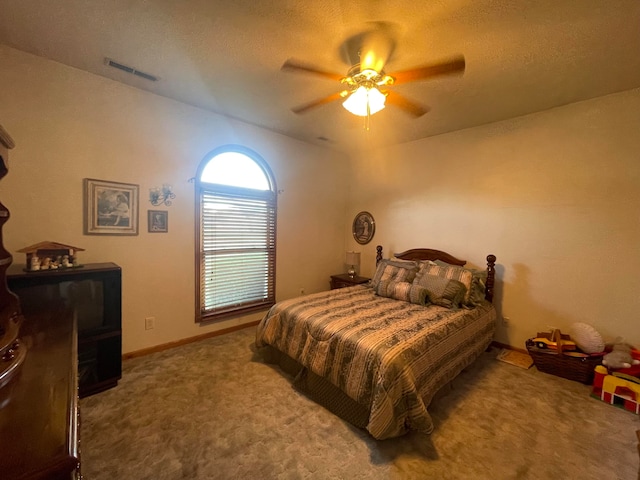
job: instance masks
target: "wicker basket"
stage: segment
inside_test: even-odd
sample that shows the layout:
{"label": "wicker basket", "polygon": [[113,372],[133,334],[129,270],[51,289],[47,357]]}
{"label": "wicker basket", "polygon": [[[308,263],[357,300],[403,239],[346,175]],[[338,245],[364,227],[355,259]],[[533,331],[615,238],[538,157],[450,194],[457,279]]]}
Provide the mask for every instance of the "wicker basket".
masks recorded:
{"label": "wicker basket", "polygon": [[602,356],[593,356],[579,357],[567,355],[563,351],[563,341],[569,340],[569,336],[561,334],[560,330],[557,329],[552,332],[538,333],[538,337],[545,337],[553,341],[557,342],[557,350],[546,349],[538,348],[532,339],[526,340],[526,347],[529,354],[532,358],[537,369],[543,372],[586,384],[592,384],[594,377],[594,370],[596,366],[601,364]]}

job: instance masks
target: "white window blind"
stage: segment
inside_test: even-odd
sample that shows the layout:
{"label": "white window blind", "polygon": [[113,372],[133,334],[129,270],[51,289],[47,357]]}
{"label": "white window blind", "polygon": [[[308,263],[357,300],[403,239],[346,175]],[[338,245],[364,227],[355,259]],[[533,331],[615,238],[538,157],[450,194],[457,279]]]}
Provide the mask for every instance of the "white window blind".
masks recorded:
{"label": "white window blind", "polygon": [[200,194],[200,313],[201,318],[261,309],[271,305],[275,302],[276,192],[219,186],[214,189],[203,187]]}

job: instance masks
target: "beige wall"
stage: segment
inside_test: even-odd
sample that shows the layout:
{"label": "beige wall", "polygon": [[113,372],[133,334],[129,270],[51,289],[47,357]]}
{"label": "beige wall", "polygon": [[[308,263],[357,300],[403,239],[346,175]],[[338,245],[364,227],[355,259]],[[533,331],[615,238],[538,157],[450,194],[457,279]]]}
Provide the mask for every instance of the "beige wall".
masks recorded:
{"label": "beige wall", "polygon": [[[282,193],[279,198],[277,295],[279,300],[297,295],[301,287],[310,292],[326,289],[329,274],[342,271],[345,248],[363,251],[362,274],[372,274],[376,244],[383,244],[386,254],[424,245],[445,250],[481,267],[488,252],[498,255],[497,306],[511,321],[509,327],[500,326],[496,340],[522,348],[525,338],[551,325],[566,329],[576,320],[594,324],[609,340],[619,335],[640,345],[639,311],[640,231],[640,137],[640,90],[630,91],[541,113],[353,156],[349,199],[346,195],[345,156],[32,56],[0,45],[0,121],[18,144],[10,155],[10,173],[0,183],[0,199],[13,214],[4,228],[4,244],[18,263],[25,260],[15,250],[46,239],[85,247],[82,262],[114,261],[123,267],[123,346],[126,353],[261,318],[260,314],[203,327],[194,324],[194,233],[193,188],[189,182],[204,154],[223,144],[239,143],[257,151],[271,165]],[[135,237],[83,236],[82,231],[82,179],[87,177],[140,184],[140,234]],[[148,188],[171,182],[178,196],[169,210],[169,234],[147,234],[146,217]],[[369,210],[376,218],[376,234],[370,245],[358,246],[351,237],[351,220],[359,210]],[[156,316],[156,329],[144,331],[145,316]]]}
{"label": "beige wall", "polygon": [[[278,218],[277,299],[293,297],[304,287],[308,293],[328,288],[328,275],[344,270],[344,214],[346,207],[345,156],[139,90],[0,45],[0,122],[17,143],[11,152],[9,173],[0,184],[0,200],[11,210],[11,218],[4,228],[4,246],[14,254],[14,263],[24,263],[24,255],[15,253],[18,249],[46,239],[86,248],[80,258],[83,263],[111,261],[123,267],[123,352],[129,352],[209,332],[260,318],[261,314],[202,327],[194,324],[194,191],[190,180],[203,157],[216,147],[234,142],[257,151],[271,166],[280,190]],[[83,236],[82,183],[83,177],[140,184],[140,220],[138,237]],[[146,211],[153,208],[147,200],[149,188],[172,182],[177,197],[169,210],[169,234],[147,234]],[[144,331],[144,317],[156,316],[156,329]]]}
{"label": "beige wall", "polygon": [[[509,327],[500,325],[496,340],[521,348],[528,337],[553,325],[567,330],[573,322],[582,321],[594,325],[609,341],[620,335],[640,346],[640,156],[640,89],[574,104],[533,115],[421,140],[354,158],[353,181],[346,228],[350,230],[350,221],[359,210],[370,210],[377,222],[376,236],[370,244],[359,248],[363,253],[364,273],[372,273],[376,244],[383,244],[386,254],[420,246],[445,250],[468,261],[472,266],[483,266],[486,255],[493,252],[498,258],[497,304],[503,315],[511,318]],[[347,247],[358,247],[347,233]]]}

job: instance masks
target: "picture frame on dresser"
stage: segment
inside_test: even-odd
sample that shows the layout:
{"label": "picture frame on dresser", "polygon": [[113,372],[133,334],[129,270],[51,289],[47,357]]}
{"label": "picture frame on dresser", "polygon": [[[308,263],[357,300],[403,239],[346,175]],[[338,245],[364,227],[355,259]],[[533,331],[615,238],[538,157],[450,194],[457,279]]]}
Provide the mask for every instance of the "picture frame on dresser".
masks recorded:
{"label": "picture frame on dresser", "polygon": [[84,194],[84,217],[83,222],[85,235],[138,235],[138,217],[139,185],[95,179],[85,178],[83,182]]}

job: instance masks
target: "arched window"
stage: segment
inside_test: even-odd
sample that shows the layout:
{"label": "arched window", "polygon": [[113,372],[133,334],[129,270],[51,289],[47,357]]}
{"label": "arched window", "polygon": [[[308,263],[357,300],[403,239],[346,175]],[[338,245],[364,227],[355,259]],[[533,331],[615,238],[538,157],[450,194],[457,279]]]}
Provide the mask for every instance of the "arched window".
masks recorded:
{"label": "arched window", "polygon": [[212,150],[201,162],[196,177],[197,223],[199,227],[196,250],[197,254],[198,308],[197,321],[209,321],[265,309],[275,303],[276,214],[277,206],[277,191],[275,181],[268,165],[259,155],[247,148],[231,145]]}

